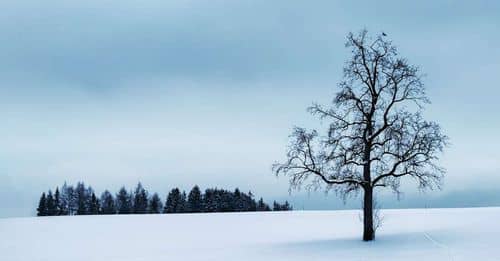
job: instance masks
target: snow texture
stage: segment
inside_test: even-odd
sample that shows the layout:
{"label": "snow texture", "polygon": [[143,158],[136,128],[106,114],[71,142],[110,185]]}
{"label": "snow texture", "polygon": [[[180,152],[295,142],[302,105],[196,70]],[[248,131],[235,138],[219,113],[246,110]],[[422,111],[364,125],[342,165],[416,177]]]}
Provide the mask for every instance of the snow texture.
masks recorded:
{"label": "snow texture", "polygon": [[0,219],[0,260],[8,261],[59,260],[87,261],[92,260],[106,261],[171,260],[285,260],[289,261],[302,260],[403,260],[407,261],[460,260],[500,260],[499,244],[500,226],[500,208],[471,208],[467,209],[427,209],[383,210],[384,222],[374,242],[360,241],[362,228],[359,216],[361,211],[305,211],[253,213],[140,215],[87,216],[15,218]]}

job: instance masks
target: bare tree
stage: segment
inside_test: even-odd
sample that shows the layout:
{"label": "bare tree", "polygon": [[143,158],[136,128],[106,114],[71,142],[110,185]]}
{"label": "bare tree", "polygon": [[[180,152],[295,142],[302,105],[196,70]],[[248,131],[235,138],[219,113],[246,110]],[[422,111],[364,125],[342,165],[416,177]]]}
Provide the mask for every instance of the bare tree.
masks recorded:
{"label": "bare tree", "polygon": [[440,127],[437,123],[423,120],[421,113],[424,105],[429,104],[418,68],[409,64],[406,59],[399,57],[396,48],[384,33],[372,38],[364,30],[357,34],[348,34],[346,45],[351,51],[352,56],[345,65],[343,79],[339,85],[340,90],[336,95],[331,106],[327,107],[316,104],[308,108],[309,112],[328,123],[328,128],[325,134],[320,134],[315,130],[310,131],[297,127],[293,131],[285,162],[273,164],[275,174],[289,176],[291,189],[295,189],[305,185],[309,188],[319,188],[322,184],[326,184],[326,189],[332,189],[345,198],[352,193],[363,192],[363,219],[364,227],[363,240],[368,241],[375,239],[373,204],[374,188],[389,188],[398,194],[402,177],[414,178],[421,190],[440,188],[445,170],[436,164],[447,142],[447,137],[441,133]]}

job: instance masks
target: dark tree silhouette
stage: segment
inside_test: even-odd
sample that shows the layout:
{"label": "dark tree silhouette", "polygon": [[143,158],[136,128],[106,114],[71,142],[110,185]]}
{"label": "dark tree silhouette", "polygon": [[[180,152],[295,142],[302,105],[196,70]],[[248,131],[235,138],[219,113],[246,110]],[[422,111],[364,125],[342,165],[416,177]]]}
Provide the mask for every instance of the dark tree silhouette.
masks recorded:
{"label": "dark tree silhouette", "polygon": [[61,189],[61,195],[60,199],[61,203],[61,215],[75,215],[77,210],[77,198],[75,190],[73,186],[69,185],[65,182]]}
{"label": "dark tree silhouette", "polygon": [[245,211],[247,207],[246,206],[244,196],[244,194],[240,192],[239,188],[236,188],[233,194],[231,195],[233,196],[231,201],[232,205],[232,210],[235,211]]}
{"label": "dark tree silhouette", "polygon": [[45,192],[43,192],[41,198],[40,196],[39,204],[37,210],[37,216],[47,216],[47,203],[46,196]]}
{"label": "dark tree silhouette", "polygon": [[57,186],[54,195],[54,204],[55,202],[56,211],[55,215],[61,215],[62,213],[62,208],[60,196],[60,192],[58,187]]}
{"label": "dark tree silhouette", "polygon": [[110,214],[116,214],[117,210],[116,208],[115,201],[112,194],[107,190],[106,190],[102,193],[101,198],[101,208],[100,213],[103,214],[109,215]]}
{"label": "dark tree silhouette", "polygon": [[263,197],[262,199],[261,197],[257,203],[256,210],[259,211],[271,211],[271,208],[263,201]]}
{"label": "dark tree silhouette", "polygon": [[158,194],[156,193],[154,193],[150,200],[148,209],[148,213],[153,214],[157,214],[161,213],[162,209],[162,203],[160,198]]}
{"label": "dark tree silhouette", "polygon": [[132,201],[132,197],[127,191],[125,187],[122,187],[116,196],[116,202],[118,214],[131,214],[132,212],[133,205]]}
{"label": "dark tree silhouette", "polygon": [[148,210],[148,195],[147,191],[143,188],[142,184],[139,182],[136,188],[134,193],[133,212],[135,214],[146,214]]}
{"label": "dark tree silhouette", "polygon": [[216,212],[217,210],[217,201],[215,193],[215,189],[206,189],[204,194],[203,197],[203,212]]}
{"label": "dark tree silhouette", "polygon": [[178,207],[178,213],[186,213],[187,211],[187,196],[185,191],[184,190],[181,194],[181,196]]}
{"label": "dark tree silhouette", "polygon": [[57,206],[56,206],[53,194],[51,190],[49,190],[46,198],[46,202],[47,214],[49,216],[53,216],[57,215]]}
{"label": "dark tree silhouette", "polygon": [[247,201],[248,211],[256,211],[257,205],[257,204],[253,197],[253,194],[250,190],[248,193]]}
{"label": "dark tree silhouette", "polygon": [[293,208],[288,201],[284,201],[286,202],[282,205],[282,210],[286,211],[290,211],[294,209]]}
{"label": "dark tree silhouette", "polygon": [[285,201],[284,205],[279,203],[275,201],[273,203],[273,211],[288,211],[292,210],[292,208],[288,202],[289,201]]}
{"label": "dark tree silhouette", "polygon": [[[242,192],[237,188],[233,192],[225,189],[212,188],[206,189],[204,195],[196,184],[190,192],[189,195],[177,188],[172,189],[168,195],[164,209],[159,195],[155,192],[150,199],[147,192],[139,182],[134,193],[130,192],[123,186],[116,195],[116,199],[107,189],[102,193],[100,198],[97,198],[95,193],[91,187],[86,187],[83,182],[78,182],[76,187],[64,183],[60,191],[57,186],[55,194],[50,191],[42,194],[37,210],[37,216],[71,215],[130,214],[142,214],[147,213],[154,214],[165,213],[190,213],[213,212],[256,211],[270,211],[271,209],[261,198],[257,204],[251,191],[247,194]],[[292,210],[288,203],[282,204],[274,202],[274,210]]]}
{"label": "dark tree silhouette", "polygon": [[91,193],[90,201],[89,212],[88,214],[95,215],[99,214],[100,212],[100,203],[96,196],[94,192]]}
{"label": "dark tree silhouette", "polygon": [[183,197],[179,189],[178,188],[174,188],[169,192],[165,205],[164,213],[181,213],[184,207]]}
{"label": "dark tree silhouette", "polygon": [[88,191],[83,182],[78,182],[75,191],[76,192],[77,208],[76,214],[79,215],[85,215],[89,213],[90,197]]}
{"label": "dark tree silhouette", "polygon": [[187,204],[187,210],[188,212],[197,213],[202,211],[202,197],[201,192],[198,186],[196,184],[191,190],[188,195]]}
{"label": "dark tree silhouette", "polygon": [[308,111],[329,123],[325,134],[321,135],[315,130],[309,131],[303,128],[295,128],[285,162],[274,164],[273,169],[276,175],[287,175],[290,179],[291,190],[305,184],[309,188],[317,188],[326,183],[326,189],[333,189],[344,198],[352,192],[364,191],[363,212],[364,227],[363,240],[368,241],[375,239],[373,220],[373,190],[378,187],[388,187],[398,194],[402,177],[411,177],[417,182],[420,189],[440,188],[444,169],[437,165],[440,154],[446,145],[447,137],[441,133],[440,126],[436,123],[424,120],[421,115],[422,106],[428,102],[418,68],[409,64],[406,59],[399,57],[395,46],[383,34],[371,39],[365,29],[357,35],[348,34],[346,46],[351,50],[351,58],[344,68],[344,78],[339,85],[340,89],[329,108],[314,104]]}

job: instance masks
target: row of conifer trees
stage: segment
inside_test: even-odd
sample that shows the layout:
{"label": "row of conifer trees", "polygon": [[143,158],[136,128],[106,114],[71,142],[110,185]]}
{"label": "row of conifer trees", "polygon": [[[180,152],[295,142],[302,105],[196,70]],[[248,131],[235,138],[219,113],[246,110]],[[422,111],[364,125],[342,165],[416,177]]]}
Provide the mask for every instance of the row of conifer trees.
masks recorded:
{"label": "row of conifer trees", "polygon": [[176,187],[170,191],[164,203],[163,203],[157,192],[150,195],[146,189],[139,182],[135,189],[136,190],[129,192],[124,186],[114,195],[106,189],[98,198],[91,186],[85,186],[84,182],[80,182],[75,186],[64,184],[61,188],[57,187],[53,193],[50,189],[47,193],[42,193],[37,210],[37,216],[81,215],[120,214],[144,214],[179,213],[224,212],[257,211],[282,211],[293,210],[288,202],[281,204],[274,200],[272,208],[261,198],[257,201],[254,199],[254,195],[250,192],[244,193],[237,188],[233,191],[214,188],[207,188],[203,194],[198,186],[194,186],[188,194]]}

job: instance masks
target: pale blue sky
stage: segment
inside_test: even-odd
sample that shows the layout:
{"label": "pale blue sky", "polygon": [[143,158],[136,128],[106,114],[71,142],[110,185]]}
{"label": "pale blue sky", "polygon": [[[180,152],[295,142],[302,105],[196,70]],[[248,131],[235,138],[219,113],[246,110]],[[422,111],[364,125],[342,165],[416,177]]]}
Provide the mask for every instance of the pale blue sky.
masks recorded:
{"label": "pale blue sky", "polygon": [[[427,74],[425,81],[432,104],[425,112],[426,117],[441,123],[452,144],[441,161],[448,170],[444,191],[430,196],[443,195],[442,205],[446,205],[446,195],[456,193],[468,200],[474,194],[482,204],[500,184],[500,142],[497,137],[500,132],[500,87],[498,83],[500,63],[500,4],[496,1],[379,1],[375,3],[358,1],[300,1],[74,1],[51,0],[45,1],[1,1],[0,6],[0,143],[0,195],[11,200],[0,200],[0,216],[31,215],[41,192],[64,182],[87,181],[100,192],[105,188],[116,190],[122,185],[133,186],[139,179],[151,190],[163,194],[174,185],[189,189],[193,184],[248,189],[269,199],[288,198],[307,208],[330,208],[321,194],[308,199],[301,193],[288,197],[286,178],[276,179],[269,170],[272,162],[283,158],[288,135],[293,125],[316,126],[316,122],[304,109],[313,102],[328,103],[334,95],[348,51],[343,47],[347,32],[366,28],[373,33],[385,31],[399,48],[401,54]],[[401,202],[406,207],[420,198]],[[408,195],[414,194],[417,189],[409,189]]]}

